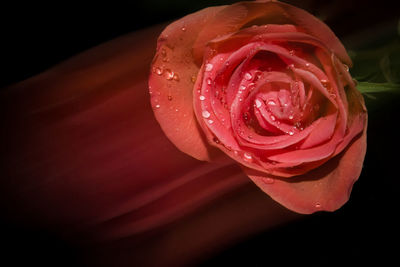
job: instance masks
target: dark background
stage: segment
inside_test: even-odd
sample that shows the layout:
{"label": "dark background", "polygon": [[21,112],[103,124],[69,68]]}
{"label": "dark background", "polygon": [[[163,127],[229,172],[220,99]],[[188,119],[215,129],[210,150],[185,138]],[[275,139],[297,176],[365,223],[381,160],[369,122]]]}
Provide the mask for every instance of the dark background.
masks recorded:
{"label": "dark background", "polygon": [[[368,150],[360,180],[354,186],[350,201],[341,209],[333,213],[318,213],[293,223],[253,236],[213,257],[204,262],[204,266],[218,265],[249,266],[287,266],[291,265],[306,266],[346,266],[350,264],[369,264],[374,263],[383,266],[390,262],[394,263],[398,262],[399,238],[398,219],[400,188],[398,169],[399,155],[399,132],[396,125],[400,114],[397,109],[397,104],[400,99],[397,94],[379,94],[375,100],[368,100],[368,104],[374,112],[369,114],[368,143]],[[76,54],[120,35],[159,23],[178,18],[207,6],[231,3],[236,1],[186,1],[180,0],[161,1],[147,0],[139,3],[121,4],[114,2],[103,4],[96,2],[90,6],[64,1],[48,4],[34,3],[28,4],[16,3],[11,6],[3,5],[0,9],[0,88],[33,76]],[[354,42],[354,46],[362,46],[365,36],[370,32],[372,40],[374,35],[396,26],[392,23],[399,20],[399,9],[390,1],[360,1],[356,0],[320,1],[285,1],[306,9],[324,20],[340,38]],[[22,228],[1,221],[0,231],[3,259],[12,260],[13,264],[0,264],[4,266],[15,266],[19,263],[58,266],[79,266],[79,251],[75,247],[60,240],[43,230]],[[363,34],[357,39],[359,32]]]}

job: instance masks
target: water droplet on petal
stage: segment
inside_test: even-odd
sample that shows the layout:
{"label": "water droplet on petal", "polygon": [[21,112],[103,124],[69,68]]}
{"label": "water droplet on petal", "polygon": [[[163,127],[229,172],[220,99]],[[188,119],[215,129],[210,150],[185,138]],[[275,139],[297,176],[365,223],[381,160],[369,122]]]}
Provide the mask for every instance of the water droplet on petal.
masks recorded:
{"label": "water droplet on petal", "polygon": [[290,55],[294,55],[294,50],[290,50],[289,53]]}
{"label": "water droplet on petal", "polygon": [[243,159],[246,161],[252,161],[253,158],[252,155],[247,152],[246,151],[243,155]]}
{"label": "water droplet on petal", "polygon": [[289,131],[288,133],[291,137],[292,135],[293,137],[294,133],[293,131]]}
{"label": "water droplet on petal", "polygon": [[163,73],[163,69],[162,69],[158,67],[156,67],[155,70],[154,70],[157,75],[162,75]]}
{"label": "water droplet on petal", "polygon": [[184,25],[181,29],[182,31],[186,31],[186,27]]}
{"label": "water droplet on petal", "polygon": [[289,118],[291,120],[295,117],[293,115],[289,115],[288,119]]}
{"label": "water droplet on petal", "polygon": [[256,107],[259,108],[262,106],[262,102],[258,99],[256,99],[255,102]]}
{"label": "water droplet on petal", "polygon": [[275,181],[275,179],[268,177],[264,178],[263,177],[263,181],[267,184],[273,184]]}
{"label": "water droplet on petal", "polygon": [[267,104],[271,106],[275,106],[276,104],[277,103],[273,100],[269,100]]}
{"label": "water droplet on petal", "polygon": [[205,96],[201,95],[200,94],[199,99],[202,101],[206,99]]}
{"label": "water droplet on petal", "polygon": [[244,76],[245,79],[249,81],[254,77],[249,73],[246,73]]}
{"label": "water droplet on petal", "polygon": [[194,83],[196,82],[196,77],[195,76],[191,76],[191,80],[193,84]]}
{"label": "water droplet on petal", "polygon": [[154,106],[156,107],[154,108],[159,109],[160,108],[160,104],[158,104]]}
{"label": "water droplet on petal", "polygon": [[310,63],[306,63],[305,65],[307,68],[310,67]]}
{"label": "water droplet on petal", "polygon": [[347,72],[349,72],[349,66],[345,64],[343,64],[344,67]]}
{"label": "water droplet on petal", "polygon": [[205,71],[211,71],[213,68],[213,64],[209,63],[205,65]]}
{"label": "water droplet on petal", "polygon": [[180,80],[178,75],[176,72],[173,76],[173,78],[175,81],[179,81]]}
{"label": "water droplet on petal", "polygon": [[206,83],[209,85],[213,84],[212,83],[212,79],[211,78],[207,78]]}
{"label": "water droplet on petal", "polygon": [[250,115],[248,112],[244,112],[243,114],[243,118],[246,122],[247,120],[248,122]]}
{"label": "water droplet on petal", "polygon": [[327,86],[329,82],[325,79],[321,79],[320,81],[324,87],[328,87]]}
{"label": "water droplet on petal", "polygon": [[210,117],[211,114],[207,111],[205,109],[202,113],[203,118],[207,118],[206,119]]}
{"label": "water droplet on petal", "polygon": [[318,202],[315,204],[315,208],[316,208],[320,209],[322,205]]}
{"label": "water droplet on petal", "polygon": [[166,69],[165,72],[165,76],[167,80],[172,80],[174,76],[174,72],[169,69]]}
{"label": "water droplet on petal", "polygon": [[271,115],[270,117],[272,121],[275,121],[276,120],[275,116]]}
{"label": "water droplet on petal", "polygon": [[208,120],[209,125],[210,124],[213,124],[214,122],[214,121],[210,119],[211,120]]}
{"label": "water droplet on petal", "polygon": [[243,91],[244,90],[246,89],[246,86],[242,85],[240,87],[239,85],[239,90]]}
{"label": "water droplet on petal", "polygon": [[220,142],[220,141],[217,137],[213,137],[213,141],[217,144],[221,143]]}
{"label": "water droplet on petal", "polygon": [[287,69],[291,69],[294,68],[294,64],[289,64],[287,67]]}
{"label": "water droplet on petal", "polygon": [[167,97],[169,101],[172,101],[173,99],[172,95],[168,95],[168,97]]}

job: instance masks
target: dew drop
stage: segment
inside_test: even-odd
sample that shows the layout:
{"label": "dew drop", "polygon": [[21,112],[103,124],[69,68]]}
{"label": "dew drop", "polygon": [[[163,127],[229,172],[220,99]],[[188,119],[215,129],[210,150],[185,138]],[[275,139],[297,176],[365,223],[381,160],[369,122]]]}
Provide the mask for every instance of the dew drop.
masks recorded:
{"label": "dew drop", "polygon": [[324,79],[320,80],[320,81],[324,87],[327,87],[328,83],[329,82],[325,79]]}
{"label": "dew drop", "polygon": [[246,122],[247,120],[248,122],[250,115],[248,112],[244,112],[243,114],[243,118]]}
{"label": "dew drop", "polygon": [[310,63],[306,63],[305,65],[308,69],[310,67]]}
{"label": "dew drop", "polygon": [[205,109],[202,113],[203,118],[207,118],[206,119],[210,117],[211,114],[207,111]]}
{"label": "dew drop", "polygon": [[213,124],[214,122],[214,121],[210,119],[211,120],[208,120],[209,125],[210,124]]}
{"label": "dew drop", "polygon": [[180,109],[176,108],[175,111],[178,112],[179,110]]}
{"label": "dew drop", "polygon": [[209,85],[213,84],[212,83],[212,79],[211,78],[207,78],[206,83]]}
{"label": "dew drop", "polygon": [[275,179],[268,177],[267,178],[263,178],[263,181],[267,184],[273,184],[275,181]]}
{"label": "dew drop", "polygon": [[158,75],[162,75],[163,73],[163,69],[162,69],[158,67],[155,68],[155,73]]}
{"label": "dew drop", "polygon": [[275,106],[276,104],[277,103],[273,100],[269,100],[267,104],[271,106]]}
{"label": "dew drop", "polygon": [[243,91],[244,90],[246,89],[246,86],[242,85],[240,87],[239,85],[239,90]]}
{"label": "dew drop", "polygon": [[168,97],[167,97],[169,101],[172,101],[173,99],[172,95],[168,95]]}
{"label": "dew drop", "polygon": [[199,98],[202,102],[203,101],[206,99],[205,96],[201,95],[200,94]]}
{"label": "dew drop", "polygon": [[290,55],[294,55],[294,51],[292,50],[290,50],[289,53]]}
{"label": "dew drop", "polygon": [[167,80],[172,80],[174,76],[174,72],[168,69],[166,69],[165,72],[165,76]]}
{"label": "dew drop", "polygon": [[213,137],[213,141],[217,144],[221,143],[220,142],[220,141],[217,137]]}
{"label": "dew drop", "polygon": [[259,108],[262,106],[262,102],[258,99],[256,99],[255,102],[256,107]]}
{"label": "dew drop", "polygon": [[160,104],[158,104],[154,106],[156,107],[154,108],[159,109],[160,108]]}
{"label": "dew drop", "polygon": [[289,131],[288,133],[291,137],[292,135],[293,137],[294,133],[293,131]]}
{"label": "dew drop", "polygon": [[166,56],[166,52],[165,48],[162,48],[161,50],[161,54],[164,58]]}
{"label": "dew drop", "polygon": [[184,26],[180,29],[185,32],[186,31],[186,27]]}
{"label": "dew drop", "polygon": [[253,77],[250,73],[246,73],[244,76],[244,78],[248,81],[250,81]]}
{"label": "dew drop", "polygon": [[250,83],[250,85],[249,83],[247,87],[249,91],[251,91],[255,88],[255,84],[254,83]]}
{"label": "dew drop", "polygon": [[349,72],[349,66],[345,64],[343,64],[344,67],[347,72]]}
{"label": "dew drop", "polygon": [[195,76],[191,76],[191,82],[194,83],[196,82],[196,77]]}
{"label": "dew drop", "polygon": [[176,72],[173,76],[173,78],[175,81],[179,81],[180,79],[177,73]]}
{"label": "dew drop", "polygon": [[318,202],[315,204],[315,208],[316,208],[320,209],[322,205]]}
{"label": "dew drop", "polygon": [[276,120],[275,116],[271,115],[270,118],[273,122],[274,121]]}
{"label": "dew drop", "polygon": [[243,159],[246,161],[252,161],[253,158],[252,155],[247,152],[246,151],[243,155]]}
{"label": "dew drop", "polygon": [[288,119],[289,118],[291,120],[295,117],[293,115],[289,115]]}
{"label": "dew drop", "polygon": [[209,63],[205,65],[205,71],[211,71],[213,69],[213,65],[210,63]]}

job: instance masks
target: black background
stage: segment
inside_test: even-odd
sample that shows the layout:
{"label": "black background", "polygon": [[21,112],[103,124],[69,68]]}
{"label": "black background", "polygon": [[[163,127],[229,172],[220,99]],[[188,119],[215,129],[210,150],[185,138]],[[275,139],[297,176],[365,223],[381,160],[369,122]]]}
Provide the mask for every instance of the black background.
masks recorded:
{"label": "black background", "polygon": [[[380,106],[369,114],[368,149],[363,171],[359,181],[354,186],[350,201],[341,209],[333,213],[320,213],[309,216],[298,222],[290,224],[250,237],[239,244],[233,246],[203,263],[204,266],[224,265],[243,266],[283,266],[295,265],[304,266],[346,266],[350,264],[369,264],[374,263],[384,266],[389,262],[398,263],[399,238],[397,214],[399,210],[400,187],[398,169],[399,163],[399,133],[397,126],[400,114],[397,109],[398,95],[379,95],[377,99],[367,104]],[[102,4],[96,2],[91,5],[83,5],[65,1],[43,4],[37,2],[29,4],[15,3],[11,6],[2,5],[0,19],[0,88],[25,79],[41,72],[63,60],[103,42],[123,34],[162,22],[178,18],[207,6],[231,3],[235,1],[160,1],[148,0],[139,3],[121,4],[114,2]],[[10,260],[13,264],[0,264],[4,266],[15,266],[19,263],[59,266],[79,266],[79,251],[74,247],[39,229],[20,228],[3,222],[0,229],[3,259]],[[398,8],[389,1],[376,1],[341,0],[333,1],[288,1],[326,19],[327,23],[341,39],[399,18]]]}

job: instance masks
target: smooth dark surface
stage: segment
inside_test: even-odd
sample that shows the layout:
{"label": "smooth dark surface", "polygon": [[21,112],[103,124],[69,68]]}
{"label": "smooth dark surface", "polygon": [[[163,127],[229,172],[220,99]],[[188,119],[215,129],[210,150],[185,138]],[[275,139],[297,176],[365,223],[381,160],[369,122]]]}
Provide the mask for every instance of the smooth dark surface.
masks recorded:
{"label": "smooth dark surface", "polygon": [[[359,181],[354,186],[350,201],[341,209],[333,213],[322,213],[311,215],[298,222],[283,226],[249,238],[241,243],[237,244],[201,264],[203,266],[346,266],[351,263],[356,265],[376,263],[382,266],[390,262],[398,262],[398,244],[399,226],[397,218],[400,190],[400,185],[398,171],[399,159],[398,110],[399,95],[387,95],[383,97],[377,96],[378,100],[368,102],[369,105],[379,105],[374,114],[369,114],[368,149],[363,171]],[[0,60],[1,68],[0,83],[1,87],[29,78],[78,53],[123,34],[155,24],[180,17],[207,6],[229,3],[234,1],[196,1],[196,5],[189,1],[158,1],[148,0],[141,3],[133,3],[124,6],[114,3],[110,6],[98,2],[92,6],[73,5],[68,3],[16,5],[2,8],[1,24]],[[23,263],[32,265],[49,266],[79,266],[79,252],[75,247],[43,229],[29,228],[15,225],[10,222],[5,222],[0,225],[2,248],[0,255],[5,262],[11,262],[1,266],[16,266]],[[398,19],[398,9],[388,1],[378,1],[338,0],[325,4],[314,1],[288,1],[321,16],[339,37],[347,37],[354,33],[364,31],[383,22]]]}

